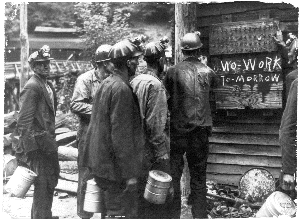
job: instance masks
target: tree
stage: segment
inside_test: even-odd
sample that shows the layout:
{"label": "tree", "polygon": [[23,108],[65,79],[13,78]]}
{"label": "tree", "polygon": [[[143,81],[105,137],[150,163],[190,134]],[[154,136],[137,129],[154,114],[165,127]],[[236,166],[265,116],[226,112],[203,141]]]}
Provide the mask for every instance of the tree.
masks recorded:
{"label": "tree", "polygon": [[19,23],[19,4],[17,4],[13,2],[5,2],[5,39],[7,42],[9,38],[17,33],[19,33],[20,28]]}
{"label": "tree", "polygon": [[181,61],[183,56],[181,52],[180,41],[183,36],[187,33],[196,31],[195,30],[196,12],[196,3],[192,3],[188,4],[176,4],[175,9],[175,64]]}
{"label": "tree", "polygon": [[31,33],[33,32],[36,26],[61,27],[62,28],[71,28],[75,22],[74,11],[74,3],[70,2],[30,2],[28,5],[28,32]]}
{"label": "tree", "polygon": [[77,27],[81,34],[81,36],[85,42],[86,48],[85,52],[87,56],[92,57],[98,46],[104,44],[108,44],[112,45],[124,38],[131,36],[128,21],[130,17],[130,13],[125,13],[123,10],[116,7],[115,3],[105,2],[107,3],[97,2],[80,2],[75,5],[75,13],[77,17]]}

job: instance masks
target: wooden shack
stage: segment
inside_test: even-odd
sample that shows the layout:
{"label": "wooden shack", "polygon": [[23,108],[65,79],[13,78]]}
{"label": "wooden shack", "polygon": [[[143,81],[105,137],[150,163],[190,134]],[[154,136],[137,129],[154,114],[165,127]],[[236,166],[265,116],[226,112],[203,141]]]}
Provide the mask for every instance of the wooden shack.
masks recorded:
{"label": "wooden shack", "polygon": [[207,169],[207,178],[215,180],[219,183],[237,186],[242,175],[249,169],[260,167],[268,170],[275,178],[279,177],[281,165],[281,152],[278,139],[279,126],[285,103],[285,77],[289,69],[281,54],[272,38],[274,34],[282,32],[284,42],[290,31],[298,36],[298,17],[299,9],[290,4],[285,3],[243,2],[210,3],[196,4],[196,24],[195,28],[201,32],[201,41],[203,42],[202,53],[208,56],[209,65],[221,77],[222,85],[212,93],[213,123],[213,133],[210,139],[210,152]]}
{"label": "wooden shack", "polygon": [[[37,26],[34,32],[28,34],[29,45],[30,49],[29,50],[29,54],[39,49],[46,44],[50,46],[51,50],[51,56],[58,60],[66,60],[74,53],[78,55],[84,49],[85,45],[81,38],[79,36],[78,32],[73,28],[61,28],[51,27]],[[5,62],[13,62],[20,61],[20,36],[15,36],[10,38],[9,37],[7,44],[5,48]],[[81,57],[76,60],[82,60],[85,58]],[[74,58],[71,59],[74,60]]]}
{"label": "wooden shack", "polygon": [[[50,46],[51,52],[51,56],[56,60],[52,60],[50,64],[50,78],[58,85],[61,83],[60,77],[61,78],[68,74],[78,75],[93,68],[92,64],[84,56],[80,56],[85,46],[85,45],[74,28],[58,28],[37,26],[34,32],[28,35],[30,48],[29,53],[30,54],[39,49],[45,44]],[[8,113],[19,109],[19,93],[20,95],[19,79],[21,70],[20,55],[21,48],[20,41],[20,37],[10,37],[5,48],[4,81],[5,79],[4,104],[4,113]],[[28,79],[34,72],[30,69]]]}

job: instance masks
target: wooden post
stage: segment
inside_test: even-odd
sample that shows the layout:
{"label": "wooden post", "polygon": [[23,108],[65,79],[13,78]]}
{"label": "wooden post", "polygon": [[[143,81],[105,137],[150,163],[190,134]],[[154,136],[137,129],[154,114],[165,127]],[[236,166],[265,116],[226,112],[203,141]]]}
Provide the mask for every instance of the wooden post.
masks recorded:
{"label": "wooden post", "polygon": [[[175,6],[175,56],[174,60],[175,64],[176,64],[181,61],[182,61],[183,57],[180,44],[182,37],[187,33],[196,31],[195,25],[196,23],[196,10],[197,6],[196,3],[187,3],[185,4],[181,3],[177,3]],[[184,167],[183,174],[181,180],[181,187],[182,195],[187,197],[190,193],[190,178],[188,166],[186,158],[186,156],[184,156]]]}
{"label": "wooden post", "polygon": [[20,81],[20,91],[22,90],[27,80],[29,71],[28,56],[29,58],[29,45],[27,29],[27,4],[26,2],[22,2],[20,5],[20,37],[21,53],[20,60],[21,64]]}
{"label": "wooden post", "polygon": [[180,42],[183,36],[187,33],[196,31],[196,26],[195,28],[196,20],[196,10],[197,4],[195,3],[178,3],[176,4],[175,5],[175,56],[174,60],[175,64],[176,64],[181,61],[182,61],[182,56],[183,58],[181,51]]}

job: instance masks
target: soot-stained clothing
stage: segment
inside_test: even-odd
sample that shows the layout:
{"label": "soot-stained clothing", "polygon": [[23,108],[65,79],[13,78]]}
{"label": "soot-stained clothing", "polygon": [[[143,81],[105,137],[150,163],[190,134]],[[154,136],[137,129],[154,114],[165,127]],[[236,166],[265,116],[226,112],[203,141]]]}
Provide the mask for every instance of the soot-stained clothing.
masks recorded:
{"label": "soot-stained clothing", "polygon": [[166,154],[170,156],[169,131],[169,125],[167,101],[167,93],[162,81],[158,78],[153,69],[148,68],[141,74],[136,76],[131,82],[131,84],[133,91],[137,96],[140,108],[140,113],[142,120],[146,143],[145,146],[145,155],[143,161],[143,176],[139,182],[139,219],[166,219],[170,217],[167,208],[169,203],[162,204],[158,206],[147,202],[143,197],[148,176],[150,170],[160,170],[170,174],[170,166],[169,159],[158,159]]}
{"label": "soot-stained clothing", "polygon": [[55,137],[55,116],[57,104],[57,100],[55,91],[51,83],[43,79],[39,75],[34,74],[25,85],[20,95],[20,110],[15,133],[20,136],[19,143],[16,150],[16,156],[25,163],[26,163],[29,168],[37,174],[37,176],[34,182],[34,189],[33,202],[31,212],[31,218],[36,219],[48,219],[52,218],[52,210],[51,212],[54,190],[58,182],[59,170],[60,172],[57,150],[58,148]]}
{"label": "soot-stained clothing", "polygon": [[77,213],[79,217],[84,218],[91,218],[93,215],[93,213],[84,211],[83,209],[86,184],[87,180],[90,179],[90,172],[88,168],[82,166],[83,156],[83,152],[85,140],[85,136],[87,131],[91,116],[93,103],[97,89],[99,88],[100,83],[104,80],[106,76],[102,74],[96,69],[92,69],[82,74],[77,78],[72,97],[70,107],[71,111],[77,115],[79,119],[79,124],[77,134],[78,158],[77,162],[78,162],[79,173],[78,174],[77,204]]}
{"label": "soot-stained clothing", "polygon": [[134,177],[139,177],[141,172],[142,160],[144,149],[144,138],[139,110],[138,101],[129,84],[120,74],[114,73],[104,80],[100,86],[95,98],[91,119],[91,123],[88,128],[86,139],[86,143],[84,147],[83,166],[90,167],[96,176],[112,181],[118,182],[122,182]]}
{"label": "soot-stained clothing", "polygon": [[279,132],[279,140],[282,152],[282,170],[283,174],[287,174],[294,175],[297,169],[297,112],[297,101],[298,83],[298,79],[295,79],[291,85],[285,109],[282,117],[281,124]]}
{"label": "soot-stained clothing", "polygon": [[206,200],[206,170],[208,154],[208,149],[209,137],[212,125],[212,119],[209,98],[209,91],[218,84],[218,78],[212,69],[202,63],[197,58],[189,57],[183,61],[169,68],[165,77],[165,85],[170,97],[168,101],[168,105],[170,113],[170,132],[171,138],[170,155],[171,173],[174,190],[174,198],[171,209],[171,217],[179,219],[181,211],[181,197],[180,182],[184,166],[184,161],[183,156],[186,154],[190,175],[190,181],[191,193],[189,199],[191,203],[192,207],[191,211],[194,218],[207,218],[206,205],[205,198]]}

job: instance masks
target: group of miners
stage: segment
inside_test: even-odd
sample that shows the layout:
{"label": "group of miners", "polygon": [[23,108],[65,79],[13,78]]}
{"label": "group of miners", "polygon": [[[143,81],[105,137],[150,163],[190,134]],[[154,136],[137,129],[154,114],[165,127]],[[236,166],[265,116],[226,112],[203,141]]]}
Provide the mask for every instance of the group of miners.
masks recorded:
{"label": "group of miners", "polygon": [[[209,150],[208,144],[212,129],[212,119],[209,98],[209,91],[218,85],[218,75],[201,60],[201,49],[200,32],[186,33],[181,40],[181,49],[184,57],[182,61],[168,69],[163,79],[160,79],[165,60],[165,51],[169,42],[168,38],[163,38],[159,41],[143,45],[143,38],[128,39],[118,42],[113,46],[104,44],[98,47],[95,53],[95,68],[77,77],[70,108],[72,112],[79,116],[79,125],[77,134],[78,150],[78,172],[77,213],[80,218],[87,219],[93,217],[93,213],[85,211],[83,207],[87,182],[93,178],[101,190],[102,205],[101,218],[179,219],[181,212],[181,195],[180,182],[184,166],[184,154],[189,167],[191,192],[189,201],[192,206],[192,218],[207,218],[206,199],[206,169]],[[55,132],[55,117],[57,102],[55,91],[51,83],[47,80],[50,70],[50,48],[44,45],[41,49],[31,54],[28,61],[35,74],[29,79],[21,93],[21,107],[16,131],[20,137],[16,152],[20,164],[28,167],[38,175],[34,183],[34,192],[31,218],[54,218],[51,211],[54,191],[59,178],[59,165]],[[150,170],[160,170],[170,175],[172,179],[165,204],[158,204],[149,203],[143,196]],[[138,76],[136,72],[141,56],[148,65]]]}

